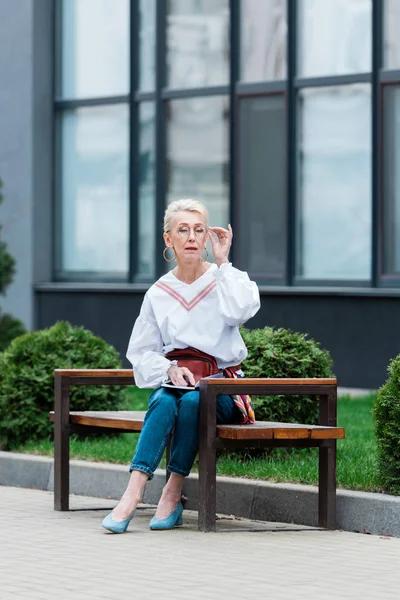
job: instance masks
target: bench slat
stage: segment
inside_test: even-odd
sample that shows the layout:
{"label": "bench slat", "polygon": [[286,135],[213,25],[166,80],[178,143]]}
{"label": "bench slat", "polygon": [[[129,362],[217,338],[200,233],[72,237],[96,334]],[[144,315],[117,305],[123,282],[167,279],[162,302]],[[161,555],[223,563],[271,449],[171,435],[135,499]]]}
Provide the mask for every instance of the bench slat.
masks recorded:
{"label": "bench slat", "polygon": [[[70,423],[74,425],[82,425],[95,427],[112,428],[130,431],[133,432],[141,432],[145,415],[145,411],[120,411],[116,412],[102,411],[92,411],[76,412],[74,411],[69,413],[70,415]],[[50,420],[54,422],[54,413],[53,410],[50,414]]]}
{"label": "bench slat", "polygon": [[321,386],[321,385],[336,386],[338,381],[334,378],[249,378],[245,377],[243,378],[232,379],[222,378],[215,378],[207,380],[207,384],[210,386],[225,384],[227,383],[239,386],[244,384],[247,386],[252,386],[269,385],[273,386],[277,385],[288,386],[286,385],[295,386],[306,386],[310,385]]}
{"label": "bench slat", "polygon": [[[216,378],[208,380],[208,385],[219,385],[222,383],[228,383],[238,385],[245,383],[250,386],[255,385],[292,385],[300,386],[307,385],[330,385],[335,386],[338,381],[334,378],[258,378],[228,379],[223,378],[219,379]],[[131,378],[134,376],[132,369],[55,369],[54,373],[62,376],[79,378],[82,377],[108,377]]]}
{"label": "bench slat", "polygon": [[[345,437],[344,428],[313,425],[258,421],[252,425],[217,425],[217,437],[221,439],[241,440],[268,439],[341,439]],[[119,429],[134,432],[140,432],[144,423],[145,411],[84,411],[82,412],[70,412],[70,424]],[[50,412],[50,420],[54,422],[54,412]]]}
{"label": "bench slat", "polygon": [[345,436],[345,429],[338,427],[332,427],[316,425],[310,425],[286,423],[257,421],[254,425],[221,425],[217,427],[217,437],[224,439],[234,439],[238,440],[253,439],[343,439]]}
{"label": "bench slat", "polygon": [[55,369],[54,374],[70,377],[115,377],[128,378],[133,377],[133,373],[132,369]]}

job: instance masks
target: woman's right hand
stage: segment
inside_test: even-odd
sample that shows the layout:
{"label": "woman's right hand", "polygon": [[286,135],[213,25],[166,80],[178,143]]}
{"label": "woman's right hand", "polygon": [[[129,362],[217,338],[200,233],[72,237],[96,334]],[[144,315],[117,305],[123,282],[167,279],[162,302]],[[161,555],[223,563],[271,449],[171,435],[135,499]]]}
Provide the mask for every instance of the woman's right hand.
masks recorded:
{"label": "woman's right hand", "polygon": [[195,386],[195,380],[193,375],[189,369],[185,367],[180,367],[173,365],[167,370],[167,374],[169,378],[174,385],[184,387],[188,386],[188,381],[190,385]]}

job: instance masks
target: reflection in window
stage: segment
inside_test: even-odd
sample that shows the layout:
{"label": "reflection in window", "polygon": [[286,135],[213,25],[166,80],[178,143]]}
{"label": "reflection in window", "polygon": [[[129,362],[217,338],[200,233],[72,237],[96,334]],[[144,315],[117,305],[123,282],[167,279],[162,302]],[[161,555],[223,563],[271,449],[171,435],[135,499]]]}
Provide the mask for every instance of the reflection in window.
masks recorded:
{"label": "reflection in window", "polygon": [[284,79],[286,75],[286,43],[287,29],[286,0],[241,0],[241,80],[250,82],[254,81]]}
{"label": "reflection in window", "polygon": [[299,142],[299,170],[300,180],[298,218],[298,235],[297,272],[299,276],[310,279],[369,279],[371,262],[371,105],[369,85],[353,85],[340,87],[309,89],[302,92],[300,100],[301,114],[301,138]]}
{"label": "reflection in window", "polygon": [[391,85],[384,88],[384,206],[383,233],[384,253],[383,270],[385,274],[400,274],[400,171],[398,167],[400,159],[400,88]]}
{"label": "reflection in window", "polygon": [[400,38],[399,34],[400,22],[400,4],[399,0],[384,0],[384,17],[385,21],[384,26],[384,66],[388,69],[400,69]]}
{"label": "reflection in window", "polygon": [[67,271],[94,272],[115,275],[126,275],[128,268],[128,232],[129,228],[128,207],[128,186],[129,170],[128,166],[129,126],[128,107],[124,105],[89,108],[84,108],[63,112],[61,129],[62,139],[61,153],[62,161],[62,190],[62,270]]}
{"label": "reflection in window", "polygon": [[285,217],[286,211],[285,170],[285,99],[283,95],[273,95],[262,97],[249,97],[240,101],[240,186],[238,232],[236,239],[239,244],[239,265],[257,279],[282,277],[285,272]]}
{"label": "reflection in window", "polygon": [[127,94],[129,90],[129,0],[63,0],[62,5],[61,69],[61,86],[58,92],[64,98],[79,98],[109,96]]}
{"label": "reflection in window", "polygon": [[140,23],[139,46],[140,61],[139,78],[139,89],[142,91],[153,91],[155,88],[155,62],[156,40],[156,0],[140,0],[139,11],[140,9]]}
{"label": "reflection in window", "polygon": [[145,102],[140,104],[139,115],[140,130],[139,137],[139,242],[138,252],[139,254],[138,277],[154,277],[155,263],[154,265],[155,251],[155,107],[153,102]]}
{"label": "reflection in window", "polygon": [[168,123],[167,170],[168,176],[167,199],[168,203],[178,199],[191,197],[204,202],[209,211],[211,225],[227,227],[228,220],[228,98],[215,96],[195,98],[171,101],[168,106]]}
{"label": "reflection in window", "polygon": [[168,88],[185,88],[202,87],[225,84],[229,83],[229,0],[169,0],[168,5],[167,28],[167,48]]}
{"label": "reflection in window", "polygon": [[342,75],[350,73],[367,72],[371,70],[372,10],[372,0],[299,0],[298,36],[299,40],[298,72],[300,76]]}

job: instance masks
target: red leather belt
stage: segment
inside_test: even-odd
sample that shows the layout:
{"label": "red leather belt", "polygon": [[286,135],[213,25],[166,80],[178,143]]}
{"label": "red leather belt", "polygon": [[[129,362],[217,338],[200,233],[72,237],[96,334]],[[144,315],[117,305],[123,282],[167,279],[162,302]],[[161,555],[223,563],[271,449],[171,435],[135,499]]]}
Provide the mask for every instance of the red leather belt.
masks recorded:
{"label": "red leather belt", "polygon": [[[240,370],[242,369],[242,368],[241,364],[238,365],[226,367],[235,373]],[[220,369],[219,372],[223,372],[223,369]]]}

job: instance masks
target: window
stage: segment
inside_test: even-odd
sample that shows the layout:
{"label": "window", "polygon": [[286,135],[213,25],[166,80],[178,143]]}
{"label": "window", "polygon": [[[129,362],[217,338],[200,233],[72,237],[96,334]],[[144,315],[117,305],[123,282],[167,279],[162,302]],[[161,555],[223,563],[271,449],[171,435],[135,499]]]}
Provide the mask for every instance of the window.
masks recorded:
{"label": "window", "polygon": [[384,88],[384,199],[383,226],[383,274],[388,274],[400,274],[400,172],[398,167],[400,158],[400,86],[389,85]]}
{"label": "window", "polygon": [[[235,228],[235,263],[261,283],[341,285],[377,283],[377,255],[371,253],[378,224],[371,219],[378,213],[378,189],[382,189],[380,267],[386,278],[400,272],[400,179],[397,175],[400,152],[400,52],[396,25],[400,20],[400,0],[384,0],[384,32],[378,31],[379,17],[375,23],[376,42],[384,39],[384,66],[380,70],[378,46],[372,65],[372,6],[378,16],[380,3],[369,0],[104,0],[58,0],[57,11],[56,121],[58,138],[56,180],[57,212],[57,273],[60,278],[123,279],[138,282],[153,282],[164,270],[161,247],[163,205],[180,198],[194,197],[207,204],[212,224],[226,227],[233,211]],[[379,113],[382,107],[376,88],[381,84],[383,93],[383,119]],[[383,150],[371,147],[372,139],[383,139]],[[165,48],[164,55],[157,55],[156,48]],[[288,63],[287,48],[293,55]]]}
{"label": "window", "polygon": [[156,32],[156,0],[140,0],[139,7],[140,15],[139,52],[140,56],[139,67],[139,87],[140,91],[153,91],[155,88],[155,79],[156,75],[155,64]]}
{"label": "window", "polygon": [[265,279],[282,278],[285,272],[286,240],[285,218],[286,214],[286,190],[285,186],[286,176],[285,160],[286,154],[285,99],[283,94],[266,96],[243,98],[240,102],[240,182],[238,232],[236,239],[239,245],[238,254],[239,264],[258,280]]}
{"label": "window", "polygon": [[228,201],[228,99],[224,97],[213,96],[183,99],[171,101],[168,105],[167,154],[167,171],[168,175],[167,198],[168,203],[181,198],[193,197],[205,203],[209,211],[210,219],[210,224],[227,227],[229,210]]}
{"label": "window", "polygon": [[155,236],[159,234],[155,229],[155,110],[154,102],[144,102],[140,104],[139,113],[139,125],[140,129],[139,136],[139,221],[138,225],[139,235],[139,241],[138,250],[139,258],[138,273],[139,277],[155,278]]}
{"label": "window", "polygon": [[298,74],[303,77],[338,75],[353,73],[366,72],[371,71],[372,13],[372,0],[299,0],[298,36],[299,40],[298,53]]}
{"label": "window", "polygon": [[61,7],[61,14],[62,24],[60,45],[61,55],[61,65],[58,89],[58,95],[64,98],[84,98],[123,95],[129,93],[129,22],[129,0],[63,0]]}
{"label": "window", "polygon": [[128,205],[128,110],[126,105],[83,108],[64,112],[61,119],[61,133],[62,259],[62,270],[80,273],[100,273],[106,276],[113,274],[121,276],[126,275],[128,268],[128,232],[129,228]]}
{"label": "window", "polygon": [[384,66],[388,69],[400,69],[400,40],[399,36],[400,18],[400,2],[397,0],[384,0]]}
{"label": "window", "polygon": [[308,89],[301,92],[300,101],[300,113],[301,128],[298,148],[299,156],[299,189],[298,224],[297,275],[308,279],[353,280],[366,280],[370,279],[371,257],[371,105],[369,84],[356,84],[347,86]]}
{"label": "window", "polygon": [[241,0],[241,17],[240,21],[241,29],[240,39],[241,43],[241,80],[247,82],[282,79],[286,78],[286,43],[287,29],[286,0]]}
{"label": "window", "polygon": [[63,102],[57,113],[58,137],[58,170],[60,174],[56,189],[58,200],[59,245],[56,259],[58,275],[62,277],[77,277],[126,278],[129,270],[129,111],[128,96],[130,89],[130,0],[63,0],[59,5],[58,20],[61,26],[60,31],[57,79],[56,83],[58,98]]}
{"label": "window", "polygon": [[226,84],[229,82],[229,0],[169,0],[168,4],[167,31],[167,50],[168,88],[195,88]]}

